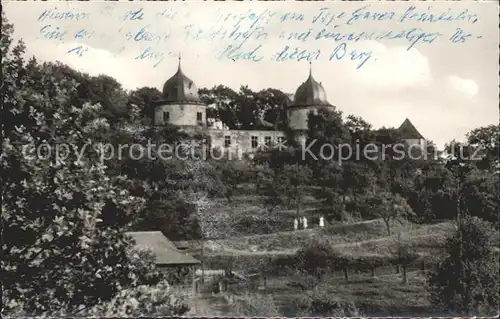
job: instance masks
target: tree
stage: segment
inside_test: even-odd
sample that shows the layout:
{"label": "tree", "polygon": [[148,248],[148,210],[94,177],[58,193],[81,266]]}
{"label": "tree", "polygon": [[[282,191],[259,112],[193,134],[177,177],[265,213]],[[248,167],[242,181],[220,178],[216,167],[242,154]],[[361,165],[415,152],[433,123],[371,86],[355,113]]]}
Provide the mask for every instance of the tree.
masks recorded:
{"label": "tree", "polygon": [[417,260],[419,256],[411,245],[410,243],[403,241],[401,234],[398,234],[398,236],[395,247],[391,252],[393,256],[391,262],[396,265],[398,271],[400,266],[403,269],[402,278],[403,283],[407,284],[407,269],[409,265],[413,262]]}
{"label": "tree", "polygon": [[307,274],[314,276],[319,280],[327,273],[333,269],[332,264],[335,253],[332,249],[331,246],[326,243],[318,242],[314,242],[296,252],[295,257],[298,263],[298,269],[301,270]]}
{"label": "tree", "polygon": [[256,127],[260,119],[277,124],[283,124],[284,120],[283,115],[280,108],[287,95],[279,90],[270,88],[255,92],[248,88],[248,86],[241,86],[237,92],[225,86],[220,85],[209,89],[204,88],[199,90],[200,98],[203,102],[210,106],[207,111],[207,118],[213,118],[221,121],[230,129],[252,129]]}
{"label": "tree", "polygon": [[460,190],[460,197],[464,199],[462,203],[462,209],[471,215],[479,217],[493,224],[498,230],[499,226],[499,217],[498,213],[500,209],[500,182],[498,176],[492,174],[486,171],[474,169],[466,176],[464,181]]}
{"label": "tree", "polygon": [[[128,193],[129,181],[122,176],[109,175],[106,167],[100,160],[100,151],[93,137],[97,130],[109,130],[109,124],[102,117],[102,108],[88,99],[81,99],[78,90],[78,78],[67,76],[60,64],[45,63],[40,65],[35,59],[24,61],[24,43],[13,44],[11,27],[2,13],[2,64],[3,78],[1,111],[3,140],[0,161],[3,239],[2,278],[3,314],[17,316],[36,316],[41,315],[64,316],[82,315],[119,297],[119,291],[133,291],[161,283],[161,275],[142,276],[154,270],[149,263],[133,261],[129,253],[134,244],[123,233],[135,214],[144,204],[143,198]],[[168,306],[166,311],[173,315],[179,310]]]}
{"label": "tree", "polygon": [[213,238],[217,235],[217,230],[216,226],[220,223],[221,216],[212,214],[210,209],[214,203],[208,198],[210,194],[217,185],[214,181],[214,170],[208,162],[196,160],[183,161],[183,169],[175,179],[170,179],[170,182],[176,183],[177,195],[186,202],[194,206],[196,215],[200,229],[201,260],[202,264],[202,282],[204,279],[204,241],[209,238]]}
{"label": "tree", "polygon": [[479,151],[477,155],[481,158],[475,159],[479,168],[498,171],[499,167],[499,161],[498,156],[500,152],[500,124],[496,125],[491,125],[484,127],[477,128],[471,131],[467,134],[467,138],[468,144],[472,146],[475,149],[479,148]]}
{"label": "tree", "polygon": [[143,87],[130,92],[128,96],[128,105],[134,104],[138,106],[140,113],[141,118],[145,118],[148,119],[150,123],[154,120],[155,102],[159,101],[162,97],[162,93],[158,89],[150,87]]}
{"label": "tree", "polygon": [[299,217],[301,213],[301,207],[305,194],[305,189],[310,181],[311,175],[311,171],[306,165],[290,165],[286,164],[283,168],[272,171],[262,175],[262,179],[260,181],[259,190],[260,194],[266,198],[265,201],[273,203],[273,205],[277,205],[281,203],[288,203],[289,207],[294,207],[296,211],[296,216]]}
{"label": "tree", "polygon": [[497,244],[498,235],[490,224],[476,217],[465,216],[458,220],[455,234],[449,238],[445,246],[445,255],[437,270],[429,273],[428,282],[431,302],[436,305],[444,307],[448,310],[458,314],[487,316],[497,314],[500,301],[500,285],[498,257],[494,250]]}
{"label": "tree", "polygon": [[414,214],[411,208],[403,197],[398,194],[392,194],[385,192],[376,195],[370,199],[371,206],[375,215],[383,220],[386,226],[388,236],[391,236],[391,229],[393,222],[402,218],[408,218]]}
{"label": "tree", "polygon": [[220,183],[219,187],[215,188],[215,192],[222,195],[231,203],[234,192],[240,183],[244,182],[246,171],[250,167],[244,167],[241,162],[230,161],[226,161],[214,163],[214,167],[217,172],[217,177]]}

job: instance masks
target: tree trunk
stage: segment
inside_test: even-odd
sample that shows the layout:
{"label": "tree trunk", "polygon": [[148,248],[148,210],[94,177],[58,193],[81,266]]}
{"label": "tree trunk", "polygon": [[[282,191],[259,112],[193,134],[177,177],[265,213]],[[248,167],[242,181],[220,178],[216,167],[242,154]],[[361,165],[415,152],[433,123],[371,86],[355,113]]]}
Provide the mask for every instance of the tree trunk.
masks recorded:
{"label": "tree trunk", "polygon": [[346,281],[350,280],[349,279],[348,276],[348,271],[347,267],[343,269],[344,276]]}
{"label": "tree trunk", "polygon": [[297,185],[296,194],[296,215],[298,219],[300,217],[301,207],[301,197],[300,190]]}
{"label": "tree trunk", "polygon": [[402,266],[403,270],[403,283],[405,283],[406,285],[407,281],[407,266],[405,265]]}
{"label": "tree trunk", "polygon": [[375,269],[373,266],[371,269],[371,276],[374,277],[375,277]]}
{"label": "tree trunk", "polygon": [[385,219],[384,218],[384,223],[385,223],[388,236],[391,236],[390,221],[391,220]]}
{"label": "tree trunk", "polygon": [[201,244],[201,275],[200,282],[203,283],[204,283],[204,260],[205,262],[204,253],[204,239],[202,235]]}
{"label": "tree trunk", "polygon": [[424,272],[425,272],[425,260],[422,260],[421,263],[421,271]]}
{"label": "tree trunk", "polygon": [[396,274],[399,274],[400,272],[400,265],[398,265],[400,264],[396,265]]}

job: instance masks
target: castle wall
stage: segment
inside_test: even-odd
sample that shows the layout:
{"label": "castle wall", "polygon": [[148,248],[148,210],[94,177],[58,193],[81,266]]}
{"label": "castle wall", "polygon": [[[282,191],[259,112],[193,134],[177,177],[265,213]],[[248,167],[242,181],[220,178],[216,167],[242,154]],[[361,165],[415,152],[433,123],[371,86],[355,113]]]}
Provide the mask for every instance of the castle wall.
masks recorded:
{"label": "castle wall", "polygon": [[[155,125],[161,125],[166,124],[164,117],[165,112],[168,112],[168,123],[173,125],[182,126],[206,126],[206,106],[198,104],[166,104],[157,106],[155,110],[155,117],[154,121]],[[197,119],[197,115],[198,111],[202,113],[202,117],[200,122],[202,124],[200,125]]]}
{"label": "castle wall", "polygon": [[425,144],[426,144],[424,139],[405,139],[405,142],[409,145],[413,145],[415,147],[419,146],[423,148],[424,148]]}
{"label": "castle wall", "polygon": [[[227,152],[230,152],[234,155],[242,156],[244,154],[255,153],[261,147],[265,145],[266,137],[271,141],[271,148],[279,142],[277,138],[283,138],[285,141],[285,133],[281,131],[255,130],[225,130],[209,129],[207,132],[211,139],[211,147],[217,149],[223,150]],[[230,143],[229,147],[225,146],[226,137],[229,137]],[[256,148],[252,144],[252,136],[257,142],[258,144]]]}

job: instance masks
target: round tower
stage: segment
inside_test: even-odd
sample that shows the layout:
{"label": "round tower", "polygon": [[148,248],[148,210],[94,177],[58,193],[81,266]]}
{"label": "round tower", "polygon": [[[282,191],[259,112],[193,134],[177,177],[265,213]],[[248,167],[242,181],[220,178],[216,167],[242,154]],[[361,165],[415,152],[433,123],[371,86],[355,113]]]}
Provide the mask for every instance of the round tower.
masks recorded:
{"label": "round tower", "polygon": [[294,131],[305,132],[308,128],[308,115],[311,111],[315,112],[322,107],[334,107],[328,102],[325,90],[320,82],[317,82],[312,75],[311,61],[310,63],[310,68],[309,77],[298,88],[295,93],[292,105],[289,106],[287,111],[288,125]]}
{"label": "round tower", "polygon": [[177,72],[170,78],[166,81],[163,87],[163,96],[161,100],[157,102],[154,119],[155,125],[162,125],[169,124],[188,128],[197,127],[206,128],[206,105],[200,99],[198,95],[198,90],[194,82],[185,75],[181,68],[181,58],[179,55],[179,63]]}

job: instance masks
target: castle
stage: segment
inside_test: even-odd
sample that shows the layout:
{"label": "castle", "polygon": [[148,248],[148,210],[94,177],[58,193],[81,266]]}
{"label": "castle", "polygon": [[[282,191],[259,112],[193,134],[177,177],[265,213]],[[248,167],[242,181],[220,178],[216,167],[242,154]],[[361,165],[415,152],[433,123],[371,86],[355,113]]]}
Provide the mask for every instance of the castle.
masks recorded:
{"label": "castle", "polygon": [[[274,124],[261,120],[253,130],[231,130],[220,127],[216,128],[208,125],[206,114],[207,105],[202,102],[198,94],[198,90],[193,81],[184,74],[181,67],[181,58],[179,57],[178,71],[164,83],[163,90],[163,98],[155,103],[154,124],[158,126],[168,124],[177,126],[187,131],[203,131],[211,138],[211,147],[229,152],[238,152],[242,154],[252,154],[261,148],[283,143],[285,139],[285,131],[276,130]],[[328,102],[326,93],[321,83],[315,80],[310,66],[309,76],[297,89],[294,95],[287,94],[287,99],[283,105],[286,116],[286,124],[300,142],[305,140],[305,134],[308,127],[307,121],[309,112],[316,112],[320,108],[335,108]],[[407,143],[421,145],[425,142],[423,137],[407,118],[398,129]]]}

